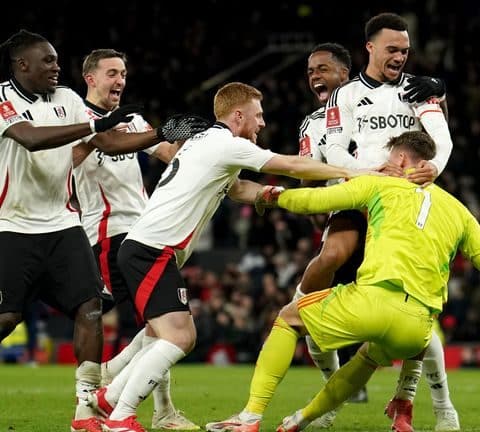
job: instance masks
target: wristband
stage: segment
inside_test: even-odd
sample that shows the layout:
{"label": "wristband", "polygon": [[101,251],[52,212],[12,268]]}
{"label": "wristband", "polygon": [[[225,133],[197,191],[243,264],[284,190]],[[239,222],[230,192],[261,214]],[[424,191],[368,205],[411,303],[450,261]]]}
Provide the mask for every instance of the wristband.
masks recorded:
{"label": "wristband", "polygon": [[95,133],[96,132],[95,127],[95,120],[93,119],[92,118],[89,122],[90,128],[92,133]]}

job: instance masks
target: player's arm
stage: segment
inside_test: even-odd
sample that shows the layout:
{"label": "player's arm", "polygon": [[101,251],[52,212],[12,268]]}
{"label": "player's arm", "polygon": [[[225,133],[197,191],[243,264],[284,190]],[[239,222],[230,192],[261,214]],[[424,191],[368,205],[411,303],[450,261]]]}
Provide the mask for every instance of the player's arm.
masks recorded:
{"label": "player's arm", "polygon": [[[432,100],[419,105],[414,108],[415,113],[419,119],[425,131],[429,134],[436,144],[436,156],[430,161],[422,161],[423,168],[431,171],[431,177],[427,181],[432,181],[441,174],[447,164],[449,158],[453,147],[453,144],[447,122],[443,112],[439,105],[438,101]],[[422,183],[419,177],[423,174],[419,169],[408,179],[417,183]],[[424,174],[428,174],[428,171]]]}
{"label": "player's arm", "polygon": [[464,211],[468,212],[465,227],[465,233],[463,238],[459,245],[459,249],[465,257],[469,259],[477,270],[480,270],[480,225],[477,219],[467,210]]}
{"label": "player's arm", "polygon": [[261,212],[263,208],[273,207],[277,206],[295,213],[306,214],[325,213],[333,210],[356,209],[362,209],[368,206],[368,202],[375,193],[375,187],[376,181],[374,177],[368,177],[364,176],[344,183],[322,188],[306,188],[290,189],[280,192],[270,191],[266,185],[258,194],[255,202],[257,210]]}
{"label": "player's arm", "polygon": [[173,158],[177,152],[182,146],[185,141],[176,141],[173,143],[166,141],[161,141],[157,146],[155,151],[151,154],[163,162],[168,164]]}
{"label": "player's arm", "polygon": [[159,139],[155,130],[137,133],[130,133],[114,130],[110,130],[100,134],[96,134],[90,141],[91,144],[105,153],[109,155],[114,155],[134,152],[143,150],[159,142]]}
{"label": "player's arm", "polygon": [[75,168],[83,162],[89,155],[94,149],[95,147],[89,142],[79,141],[81,142],[73,146],[72,151],[72,155],[73,167]]}
{"label": "player's arm", "polygon": [[446,98],[444,98],[444,99],[440,101],[440,106],[444,115],[445,118],[448,124],[449,117],[448,110],[448,106]]}
{"label": "player's arm", "polygon": [[262,185],[258,183],[249,180],[237,179],[233,184],[229,190],[227,194],[229,198],[235,201],[244,203],[253,204],[255,200],[257,194],[262,187]]}
{"label": "player's arm", "polygon": [[[184,141],[205,130],[210,126],[210,122],[202,117],[191,114],[177,114],[170,117],[159,127],[146,132],[136,133],[127,133],[111,130],[100,136],[95,136],[92,140],[93,145],[106,153],[110,155],[129,153],[146,149],[161,141],[166,141],[173,143],[176,141]],[[118,110],[114,110],[108,118],[112,116]]]}
{"label": "player's arm", "polygon": [[14,140],[31,152],[56,148],[67,144],[91,134],[92,133],[89,122],[85,123],[62,126],[33,126],[29,121],[21,121],[10,126],[4,133],[5,136]]}
{"label": "player's arm", "polygon": [[345,92],[349,87],[343,87],[335,89],[332,94],[327,105],[326,114],[326,119],[327,130],[325,152],[326,150],[326,158],[329,164],[355,169],[361,168],[361,164],[348,152],[354,126],[353,108]]}
{"label": "player's arm", "polygon": [[4,129],[3,135],[13,139],[31,152],[56,148],[68,144],[92,134],[92,132],[98,132],[107,130],[122,122],[128,122],[130,119],[130,114],[139,108],[136,106],[127,105],[115,111],[109,117],[82,123],[60,126],[35,126],[18,115],[11,104],[12,113],[7,118],[3,117],[4,125],[8,122],[9,125]]}
{"label": "player's arm", "polygon": [[260,170],[261,172],[279,175],[283,175],[299,179],[316,180],[326,180],[340,178],[349,178],[368,173],[366,170],[357,170],[345,168],[327,164],[308,158],[290,155],[284,155],[276,154],[271,159],[264,164]]}

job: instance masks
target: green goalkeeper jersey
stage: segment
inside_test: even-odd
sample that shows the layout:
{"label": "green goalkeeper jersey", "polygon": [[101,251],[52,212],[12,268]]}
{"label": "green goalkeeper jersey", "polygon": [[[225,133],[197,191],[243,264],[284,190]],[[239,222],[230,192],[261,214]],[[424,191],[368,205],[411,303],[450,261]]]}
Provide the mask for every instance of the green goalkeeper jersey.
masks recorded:
{"label": "green goalkeeper jersey", "polygon": [[310,214],[347,209],[366,209],[368,213],[368,226],[364,260],[357,272],[357,284],[362,285],[371,285],[387,281],[402,288],[406,292],[434,310],[441,311],[443,305],[447,300],[447,283],[449,276],[450,264],[458,249],[473,262],[476,268],[480,268],[480,224],[465,206],[450,194],[434,184],[423,188],[402,178],[365,175],[331,187],[290,189],[282,193],[277,201],[279,206],[296,213]]}

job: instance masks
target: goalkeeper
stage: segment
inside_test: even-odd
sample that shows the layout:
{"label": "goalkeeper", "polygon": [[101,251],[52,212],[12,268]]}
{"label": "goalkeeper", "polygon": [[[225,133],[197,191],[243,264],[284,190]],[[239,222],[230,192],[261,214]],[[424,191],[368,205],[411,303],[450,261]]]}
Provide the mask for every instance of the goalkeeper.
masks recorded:
{"label": "goalkeeper", "polygon": [[[297,213],[310,214],[343,209],[368,209],[368,228],[364,260],[358,271],[356,282],[309,294],[283,308],[276,320],[258,358],[250,389],[250,397],[242,412],[222,422],[206,424],[207,431],[255,432],[259,430],[261,418],[277,386],[289,367],[298,338],[306,334],[310,335],[322,351],[334,350],[354,343],[365,342],[354,357],[337,371],[307,406],[284,419],[276,432],[294,432],[302,430],[314,419],[339,406],[368,381],[377,367],[390,365],[393,359],[406,359],[421,355],[431,338],[433,321],[447,299],[447,285],[450,261],[458,249],[480,269],[480,225],[473,215],[455,198],[434,184],[422,188],[404,178],[363,176],[341,184],[324,188],[291,190],[273,194],[266,186],[258,195],[257,206],[261,210],[266,206],[278,206]],[[435,153],[435,144],[427,134],[417,131],[407,132],[389,140],[390,162],[398,165],[407,173],[421,160],[430,160]]]}

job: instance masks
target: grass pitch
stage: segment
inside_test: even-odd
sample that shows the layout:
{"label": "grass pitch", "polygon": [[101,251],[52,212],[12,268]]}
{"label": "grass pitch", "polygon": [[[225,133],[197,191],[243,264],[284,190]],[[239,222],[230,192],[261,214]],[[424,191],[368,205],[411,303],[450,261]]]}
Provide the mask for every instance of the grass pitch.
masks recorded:
{"label": "grass pitch", "polygon": [[[34,368],[21,365],[0,365],[0,432],[67,432],[74,409],[74,367],[51,365]],[[188,417],[202,426],[211,421],[221,420],[242,409],[247,399],[250,380],[253,372],[253,365],[221,367],[181,364],[172,368],[172,395],[177,408],[183,410]],[[390,430],[390,420],[383,415],[383,410],[395,388],[398,370],[387,368],[377,372],[368,385],[369,402],[365,404],[350,404],[345,406],[338,415],[335,424],[329,431],[358,431],[373,432]],[[323,383],[320,372],[313,367],[292,367],[278,389],[265,414],[261,432],[272,432],[283,418],[305,404]],[[449,382],[452,399],[459,413],[463,432],[480,431],[480,369],[467,370],[453,370],[448,372]],[[422,379],[417,395],[414,412],[414,424],[416,432],[434,431],[435,422],[428,388]],[[138,408],[139,420],[149,430],[153,405],[152,399],[148,399]]]}

